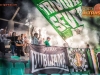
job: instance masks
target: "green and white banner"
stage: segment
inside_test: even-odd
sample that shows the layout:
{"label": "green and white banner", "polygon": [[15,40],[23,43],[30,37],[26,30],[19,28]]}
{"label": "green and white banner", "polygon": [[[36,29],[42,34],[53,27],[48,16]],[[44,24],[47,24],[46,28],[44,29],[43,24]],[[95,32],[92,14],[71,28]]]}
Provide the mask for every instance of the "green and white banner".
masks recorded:
{"label": "green and white banner", "polygon": [[37,8],[43,15],[52,26],[57,32],[64,40],[72,36],[73,36],[73,31],[71,30],[76,30],[81,28],[83,27],[81,15],[82,10],[81,9],[82,5],[82,1],[80,0],[32,0],[35,5]]}

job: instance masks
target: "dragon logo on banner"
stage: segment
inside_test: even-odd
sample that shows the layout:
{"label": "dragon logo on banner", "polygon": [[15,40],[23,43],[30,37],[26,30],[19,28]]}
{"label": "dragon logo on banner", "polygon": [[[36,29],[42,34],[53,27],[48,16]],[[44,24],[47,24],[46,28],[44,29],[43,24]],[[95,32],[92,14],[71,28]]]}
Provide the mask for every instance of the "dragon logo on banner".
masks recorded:
{"label": "dragon logo on banner", "polygon": [[75,58],[74,62],[77,67],[81,67],[83,62],[82,61],[82,57],[81,53],[77,52],[75,54]]}
{"label": "dragon logo on banner", "polygon": [[88,68],[88,63],[85,51],[85,49],[80,50],[82,49],[69,49],[68,52],[69,56],[69,60],[71,63],[70,64],[74,69],[76,71],[86,71]]}

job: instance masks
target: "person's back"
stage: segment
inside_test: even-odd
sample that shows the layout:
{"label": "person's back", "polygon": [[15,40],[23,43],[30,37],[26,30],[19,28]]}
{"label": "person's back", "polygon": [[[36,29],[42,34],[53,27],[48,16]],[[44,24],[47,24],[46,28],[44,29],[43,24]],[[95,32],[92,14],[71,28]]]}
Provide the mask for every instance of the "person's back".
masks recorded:
{"label": "person's back", "polygon": [[47,40],[44,42],[45,46],[49,47],[50,45],[49,40],[50,42],[50,37],[47,37]]}

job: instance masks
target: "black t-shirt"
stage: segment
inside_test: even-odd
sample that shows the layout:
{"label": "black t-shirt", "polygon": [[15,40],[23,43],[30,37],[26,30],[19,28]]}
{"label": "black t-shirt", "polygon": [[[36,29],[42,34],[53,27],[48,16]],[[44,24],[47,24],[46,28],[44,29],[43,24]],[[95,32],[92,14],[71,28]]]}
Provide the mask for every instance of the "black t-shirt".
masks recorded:
{"label": "black t-shirt", "polygon": [[23,41],[21,40],[17,40],[16,43],[19,44],[23,44]]}
{"label": "black t-shirt", "polygon": [[11,45],[15,45],[16,39],[17,41],[18,36],[13,36],[15,37],[8,37],[6,38],[11,40]]}

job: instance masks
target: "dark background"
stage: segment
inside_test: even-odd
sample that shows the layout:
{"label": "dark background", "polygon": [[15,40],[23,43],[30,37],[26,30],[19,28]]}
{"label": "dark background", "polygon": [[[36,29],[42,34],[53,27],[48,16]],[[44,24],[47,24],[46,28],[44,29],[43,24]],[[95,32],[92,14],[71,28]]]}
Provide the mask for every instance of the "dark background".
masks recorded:
{"label": "dark background", "polygon": [[[20,11],[19,9],[18,13],[14,19],[14,21],[20,22],[24,23],[26,21],[22,19],[25,19],[27,17],[28,13],[29,12],[24,9],[23,8],[22,6],[24,5],[21,3],[26,2],[28,2],[29,3],[31,7],[29,8],[33,7],[33,2],[32,4],[31,0],[0,0],[0,4],[7,4],[8,3],[13,4],[17,4],[17,6],[0,6],[0,18],[3,18],[9,20],[11,19],[18,7],[20,7]],[[0,28],[4,28],[9,24],[7,23],[9,22],[5,21],[0,20]],[[16,24],[13,26],[17,27],[20,25]]]}

